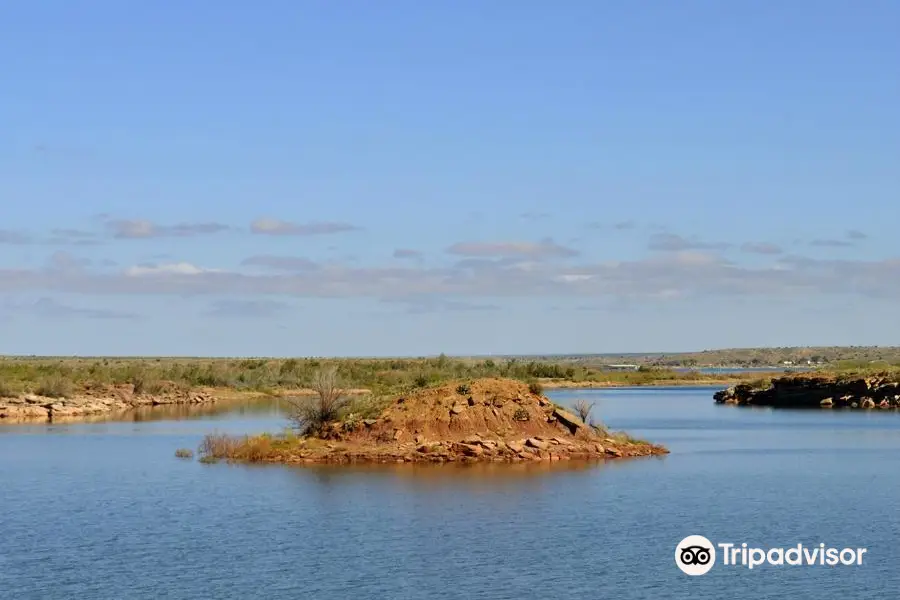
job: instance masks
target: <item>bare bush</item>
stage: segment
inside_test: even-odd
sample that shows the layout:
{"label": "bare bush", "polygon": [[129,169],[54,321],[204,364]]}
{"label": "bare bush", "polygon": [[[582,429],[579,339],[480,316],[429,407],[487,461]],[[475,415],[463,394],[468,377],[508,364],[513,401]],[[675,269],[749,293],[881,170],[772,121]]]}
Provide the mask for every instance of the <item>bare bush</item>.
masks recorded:
{"label": "bare bush", "polygon": [[198,450],[202,457],[212,459],[226,459],[233,458],[239,445],[239,440],[226,434],[218,433],[205,435]]}
{"label": "bare bush", "polygon": [[311,388],[317,393],[315,398],[286,398],[293,408],[290,418],[300,432],[307,435],[320,435],[329,423],[336,421],[348,403],[345,397],[345,390],[341,387],[336,366],[318,370],[314,375]]}
{"label": "bare bush", "polygon": [[590,403],[584,399],[579,399],[574,403],[573,407],[579,417],[585,424],[589,424],[590,415],[594,406],[594,403]]}

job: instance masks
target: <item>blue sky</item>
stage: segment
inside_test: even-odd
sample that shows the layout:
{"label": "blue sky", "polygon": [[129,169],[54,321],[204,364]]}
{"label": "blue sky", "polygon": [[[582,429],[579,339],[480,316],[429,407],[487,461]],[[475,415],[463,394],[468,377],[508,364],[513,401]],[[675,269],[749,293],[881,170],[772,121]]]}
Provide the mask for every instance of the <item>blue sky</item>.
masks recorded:
{"label": "blue sky", "polygon": [[900,217],[900,39],[900,5],[892,1],[686,2],[386,1],[153,2],[34,0],[0,7],[0,54],[3,66],[0,118],[0,354],[383,355],[664,351],[759,345],[896,344],[900,338],[900,254],[895,238]]}

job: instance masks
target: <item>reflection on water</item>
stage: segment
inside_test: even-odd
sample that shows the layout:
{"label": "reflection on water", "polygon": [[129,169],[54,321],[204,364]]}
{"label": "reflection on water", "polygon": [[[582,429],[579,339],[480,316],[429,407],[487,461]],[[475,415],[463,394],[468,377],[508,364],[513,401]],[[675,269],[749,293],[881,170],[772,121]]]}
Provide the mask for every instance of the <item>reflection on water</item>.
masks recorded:
{"label": "reflection on water", "polygon": [[[352,478],[362,475],[379,477],[398,482],[407,482],[416,485],[463,485],[475,487],[483,486],[487,487],[528,478],[542,478],[575,473],[592,473],[600,469],[622,467],[628,460],[573,460],[512,463],[491,462],[462,464],[456,463],[418,463],[330,465],[313,464],[290,468],[304,469],[322,480],[334,478]],[[665,456],[661,456],[637,460],[665,460]]]}
{"label": "reflection on water", "polygon": [[143,407],[134,410],[130,415],[124,416],[120,419],[106,419],[110,420],[125,420],[138,422],[192,419],[198,419],[206,417],[227,416],[237,418],[246,416],[261,415],[279,416],[285,414],[288,407],[287,403],[277,398],[253,398],[249,399],[230,399],[208,404],[174,405],[167,405]]}

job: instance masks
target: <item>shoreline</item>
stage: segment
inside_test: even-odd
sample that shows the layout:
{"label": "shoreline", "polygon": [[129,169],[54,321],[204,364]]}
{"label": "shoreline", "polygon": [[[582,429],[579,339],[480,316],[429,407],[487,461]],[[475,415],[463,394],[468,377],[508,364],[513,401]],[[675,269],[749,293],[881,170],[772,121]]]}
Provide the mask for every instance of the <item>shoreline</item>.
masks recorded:
{"label": "shoreline", "polygon": [[601,381],[578,382],[562,380],[558,381],[539,381],[543,387],[549,389],[595,389],[628,388],[679,387],[718,386],[728,386],[736,384],[744,380],[731,378],[720,378],[722,379],[698,380],[659,380],[647,382],[633,383],[610,381]]}
{"label": "shoreline", "polygon": [[[160,407],[207,405],[239,400],[266,399],[278,400],[294,397],[316,397],[317,391],[307,388],[288,389],[269,392],[249,391],[239,391],[227,388],[198,388],[175,393],[151,394],[135,394],[131,391],[121,389],[104,393],[80,393],[65,397],[42,396],[35,394],[24,394],[14,397],[0,398],[0,425],[54,423],[75,423],[101,420],[127,421],[136,410]],[[540,381],[541,387],[552,390],[682,387],[701,386],[728,386],[738,383],[732,379],[703,381],[659,381],[636,383],[608,382]],[[368,388],[352,388],[345,391],[348,397],[364,396],[372,393]]]}
{"label": "shoreline", "polygon": [[[135,393],[133,386],[110,386],[96,390],[87,390],[64,397],[43,396],[29,393],[16,396],[0,398],[0,424],[32,424],[62,422],[71,423],[101,420],[126,421],[136,410],[159,407],[207,405],[235,400],[270,399],[276,400],[294,397],[315,397],[318,392],[309,388],[301,388],[274,390],[265,392],[216,387],[201,387],[184,390],[171,390],[155,393]],[[633,383],[610,381],[539,380],[539,386],[549,390],[558,390],[718,386],[726,387],[740,384],[744,379],[721,378],[705,380],[662,380]],[[348,388],[345,393],[350,397],[364,396],[373,393],[369,388]]]}

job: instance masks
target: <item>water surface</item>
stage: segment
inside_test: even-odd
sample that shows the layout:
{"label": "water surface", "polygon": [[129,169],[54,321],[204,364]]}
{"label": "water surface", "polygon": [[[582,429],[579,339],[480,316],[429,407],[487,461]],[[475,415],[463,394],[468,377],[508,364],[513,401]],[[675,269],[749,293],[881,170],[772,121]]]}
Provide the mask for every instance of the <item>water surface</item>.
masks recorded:
{"label": "water surface", "polygon": [[[670,388],[563,390],[550,394],[563,403],[582,396],[596,402],[595,413],[609,426],[670,446],[671,456],[596,464],[292,468],[210,465],[173,458],[176,447],[196,447],[204,433],[277,431],[286,424],[276,405],[247,402],[232,409],[146,411],[136,421],[0,427],[0,598],[82,599],[145,598],[392,598],[684,598],[881,597],[899,584],[895,501],[900,482],[900,414],[883,412],[779,411],[714,405],[712,388]],[[706,576],[689,579],[674,566],[674,545],[688,534],[767,547],[802,543],[869,548],[862,567],[765,567],[752,571],[717,566]]]}

